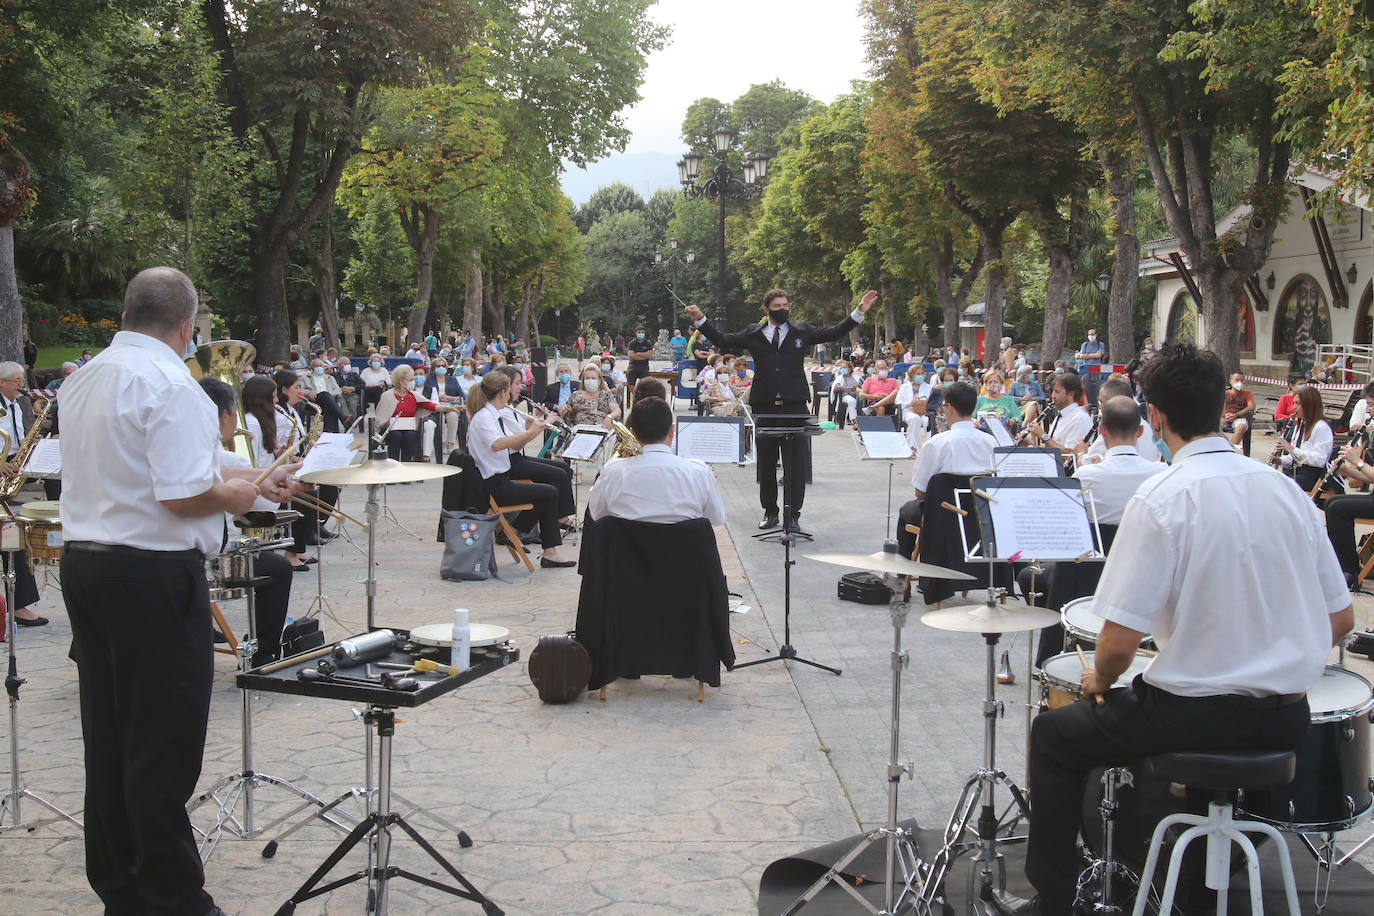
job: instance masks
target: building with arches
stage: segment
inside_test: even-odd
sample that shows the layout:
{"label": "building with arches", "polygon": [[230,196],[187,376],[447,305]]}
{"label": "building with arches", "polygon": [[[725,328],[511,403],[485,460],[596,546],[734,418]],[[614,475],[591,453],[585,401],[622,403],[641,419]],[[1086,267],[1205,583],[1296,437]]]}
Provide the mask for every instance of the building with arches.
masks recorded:
{"label": "building with arches", "polygon": [[[1332,186],[1332,179],[1311,171],[1289,176],[1289,211],[1277,228],[1270,257],[1260,272],[1249,279],[1236,306],[1241,368],[1246,374],[1282,380],[1291,372],[1310,372],[1322,344],[1374,344],[1374,316],[1371,312],[1371,278],[1374,274],[1374,228],[1369,197],[1355,196],[1321,214],[1313,210],[1312,196]],[[1200,342],[1203,338],[1203,322],[1187,272],[1188,263],[1174,238],[1146,243],[1140,273],[1158,281],[1151,332],[1157,344],[1182,339]],[[1218,224],[1219,235],[1251,216],[1248,204],[1229,212]]]}

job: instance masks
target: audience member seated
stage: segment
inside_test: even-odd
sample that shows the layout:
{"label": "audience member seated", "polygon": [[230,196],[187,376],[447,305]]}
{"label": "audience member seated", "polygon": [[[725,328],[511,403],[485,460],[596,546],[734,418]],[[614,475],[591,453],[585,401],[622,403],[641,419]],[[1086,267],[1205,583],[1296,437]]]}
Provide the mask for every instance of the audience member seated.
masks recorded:
{"label": "audience member seated", "polygon": [[928,408],[932,385],[926,382],[924,367],[919,363],[914,363],[907,370],[906,379],[898,390],[894,403],[904,424],[913,449],[918,449],[924,443],[928,428]]}
{"label": "audience member seated", "polygon": [[1237,452],[1242,451],[1245,434],[1249,428],[1256,404],[1252,393],[1246,390],[1243,373],[1235,372],[1230,375],[1230,387],[1226,390],[1222,418],[1224,432],[1228,425],[1231,433],[1229,440]]}
{"label": "audience member seated", "polygon": [[[1275,433],[1282,436],[1291,424],[1296,408],[1296,396],[1298,391],[1305,386],[1303,376],[1299,374],[1290,374],[1288,378],[1288,391],[1279,398],[1274,410]],[[1352,412],[1350,428],[1355,428],[1355,417]],[[1367,385],[1365,395],[1367,401],[1370,396],[1368,389],[1372,386]],[[1356,404],[1356,410],[1360,410],[1360,405]]]}
{"label": "audience member seated", "polygon": [[889,377],[890,369],[887,360],[880,359],[875,362],[873,375],[865,379],[857,394],[863,405],[864,414],[885,415],[892,411],[900,384],[897,380]]}
{"label": "audience member seated", "polygon": [[440,444],[440,453],[435,460],[442,461],[447,454],[457,446],[460,419],[463,415],[461,407],[466,397],[458,381],[450,372],[448,360],[443,357],[436,357],[432,364],[432,370],[421,389],[422,398],[448,408],[433,415]]}
{"label": "audience member seated", "polygon": [[834,421],[838,428],[843,428],[847,417],[851,419],[857,415],[857,394],[859,381],[855,375],[854,365],[850,361],[842,359],[836,362],[835,373],[830,392],[830,401],[832,408]]}
{"label": "audience member seated", "polygon": [[376,418],[378,430],[385,429],[387,451],[389,459],[412,462],[421,460],[420,423],[436,408],[434,403],[416,395],[415,371],[408,363],[400,363],[391,373],[392,387],[384,391],[377,404]]}
{"label": "audience member seated", "polygon": [[550,410],[559,410],[564,407],[572,396],[580,387],[579,381],[573,377],[570,364],[566,362],[558,362],[556,369],[556,373],[553,380],[545,387],[544,406]]}
{"label": "audience member seated", "polygon": [[603,374],[597,363],[589,363],[583,368],[580,388],[573,393],[560,411],[569,425],[599,425],[610,429],[613,421],[619,419],[622,414],[618,399],[613,391],[608,390],[603,383]]}
{"label": "audience member seated", "polygon": [[1020,409],[1015,399],[1004,391],[1004,380],[1000,371],[994,370],[987,373],[983,381],[985,394],[979,396],[974,414],[980,418],[990,414],[1001,420],[1013,435],[1019,427],[1021,418]]}

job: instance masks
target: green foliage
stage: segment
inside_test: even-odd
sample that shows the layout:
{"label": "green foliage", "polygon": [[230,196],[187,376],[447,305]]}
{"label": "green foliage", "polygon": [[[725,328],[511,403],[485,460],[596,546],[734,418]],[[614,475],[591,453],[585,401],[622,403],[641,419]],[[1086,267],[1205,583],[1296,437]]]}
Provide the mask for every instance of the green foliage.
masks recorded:
{"label": "green foliage", "polygon": [[352,236],[358,248],[344,273],[340,291],[367,307],[375,308],[384,319],[403,317],[413,293],[414,251],[406,242],[393,202],[384,195],[377,194],[370,198],[359,215]]}
{"label": "green foliage", "polygon": [[622,182],[615,182],[599,188],[591,194],[586,203],[575,211],[573,218],[579,229],[585,233],[598,221],[613,213],[636,211],[644,211],[646,207],[643,197],[629,184]]}

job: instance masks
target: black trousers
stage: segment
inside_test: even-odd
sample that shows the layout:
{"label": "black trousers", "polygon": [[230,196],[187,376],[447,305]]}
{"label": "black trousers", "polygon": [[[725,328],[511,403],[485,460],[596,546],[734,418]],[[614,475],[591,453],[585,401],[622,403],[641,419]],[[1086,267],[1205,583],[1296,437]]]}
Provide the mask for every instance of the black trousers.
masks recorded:
{"label": "black trousers", "polygon": [[1359,570],[1358,552],[1356,547],[1354,522],[1356,518],[1374,518],[1374,494],[1366,495],[1349,494],[1330,497],[1325,503],[1327,533],[1342,568],[1347,574],[1356,575]]}
{"label": "black trousers", "polygon": [[573,516],[576,511],[572,482],[571,471],[562,460],[529,457],[519,454],[512,454],[510,475],[514,478],[527,478],[535,482],[552,485],[558,490],[558,508],[559,518]]}
{"label": "black trousers", "polygon": [[[289,551],[294,554],[301,555],[307,551],[307,536],[315,534],[318,525],[322,526],[320,511],[312,504],[297,501],[293,501],[285,507],[301,513],[301,517],[292,523],[291,530],[293,544]],[[313,495],[319,500],[331,506],[336,505],[339,497],[339,488],[335,486],[322,486],[317,487]]]}
{"label": "black trousers", "polygon": [[[20,608],[25,608],[37,603],[39,599],[39,592],[35,577],[29,564],[26,551],[20,551],[15,554],[17,558],[15,572],[14,597],[14,607],[9,609],[11,612]],[[0,564],[7,575],[9,569],[9,554],[0,554]],[[0,596],[4,592],[0,590]]]}
{"label": "black trousers", "polygon": [[203,916],[214,904],[204,887],[204,873],[185,807],[201,774],[213,673],[209,600],[203,560],[190,552],[163,553],[117,548],[112,552],[97,552],[73,541],[66,545],[61,563],[63,594],[73,631],[71,656],[78,665],[80,704],[85,750],[85,837],[88,880],[111,916]]}
{"label": "black trousers", "polygon": [[1171,751],[1264,750],[1295,750],[1310,723],[1307,701],[1258,708],[1252,698],[1228,697],[1183,698],[1152,687],[1137,676],[1130,686],[1110,690],[1103,706],[1083,701],[1038,716],[1032,725],[1029,776],[1033,792],[1026,874],[1040,896],[1040,913],[1046,916],[1070,916],[1079,869],[1075,850],[1088,774],[1096,767],[1130,764],[1153,754]]}
{"label": "black trousers", "polygon": [[320,392],[316,394],[315,403],[319,409],[322,417],[322,428],[323,432],[336,433],[340,431],[340,420],[342,413],[340,406],[332,394],[328,392]]}
{"label": "black trousers", "polygon": [[[761,506],[766,514],[779,515],[777,476],[777,469],[780,457],[784,457],[784,502],[794,516],[800,513],[804,500],[808,467],[807,456],[808,444],[803,436],[792,438],[785,442],[782,438],[756,435],[756,448],[760,501]],[[809,415],[809,404],[805,401],[786,401],[781,404],[766,408],[752,407],[754,414]]]}
{"label": "black trousers", "polygon": [[916,547],[917,535],[906,531],[906,525],[921,526],[923,515],[923,500],[913,499],[902,505],[898,512],[897,523],[897,538],[898,553],[901,557],[910,559]]}
{"label": "black trousers", "polygon": [[486,478],[486,484],[490,494],[499,505],[511,505],[531,502],[535,508],[521,513],[515,524],[517,531],[527,531],[535,522],[539,524],[541,544],[545,549],[559,546],[562,542],[559,521],[559,493],[556,487],[547,483],[521,483],[511,479],[510,474],[501,474]]}
{"label": "black trousers", "polygon": [[294,574],[288,561],[278,553],[265,551],[258,554],[254,562],[254,571],[257,576],[270,578],[270,582],[257,588],[255,598],[255,629],[259,647],[250,660],[254,667],[279,659],[281,652],[281,636],[287,614],[292,583]]}
{"label": "black trousers", "polygon": [[410,430],[392,430],[386,434],[387,455],[389,459],[410,462],[421,460],[421,445],[420,432],[417,428]]}

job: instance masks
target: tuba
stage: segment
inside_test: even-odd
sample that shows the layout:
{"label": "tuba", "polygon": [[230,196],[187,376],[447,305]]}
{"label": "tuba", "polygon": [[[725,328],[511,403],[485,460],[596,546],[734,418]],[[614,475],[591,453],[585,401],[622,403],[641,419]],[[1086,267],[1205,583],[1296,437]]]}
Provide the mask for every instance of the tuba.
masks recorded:
{"label": "tuba", "polygon": [[621,458],[636,456],[642,453],[641,443],[629,428],[619,421],[612,420],[613,429],[617,439],[613,452],[614,457]]}
{"label": "tuba", "polygon": [[253,453],[242,406],[242,373],[252,368],[257,349],[251,344],[235,340],[218,340],[211,343],[201,345],[194,354],[186,358],[186,363],[194,379],[212,377],[224,382],[233,389],[237,406],[238,426],[233,439],[235,453],[253,462]]}

